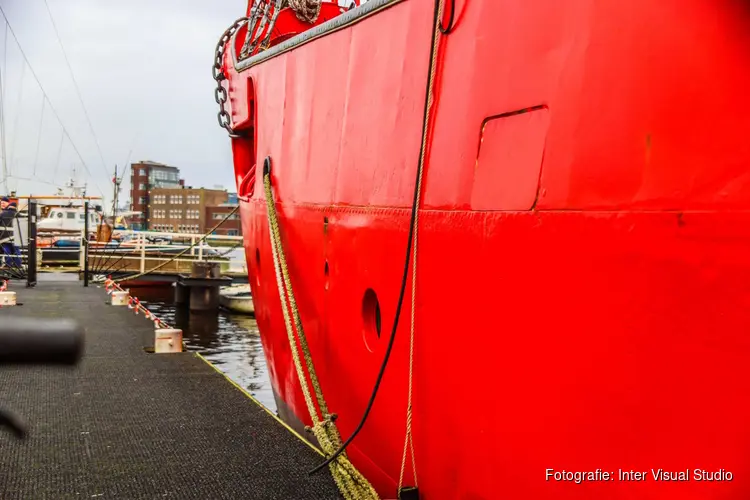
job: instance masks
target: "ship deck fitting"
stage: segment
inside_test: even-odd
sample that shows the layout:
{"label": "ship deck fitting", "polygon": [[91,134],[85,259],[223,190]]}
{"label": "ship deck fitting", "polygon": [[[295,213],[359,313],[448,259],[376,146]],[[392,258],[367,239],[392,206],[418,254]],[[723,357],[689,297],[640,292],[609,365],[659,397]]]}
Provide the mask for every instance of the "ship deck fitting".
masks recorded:
{"label": "ship deck fitting", "polygon": [[86,326],[86,352],[76,368],[26,367],[0,367],[0,405],[22,417],[29,430],[27,439],[21,442],[4,430],[0,431],[0,499],[126,498],[133,499],[177,498],[182,499],[335,499],[340,497],[329,473],[307,474],[323,457],[194,353],[152,354],[143,349],[154,344],[154,324],[124,307],[108,306],[105,290],[94,286],[84,289],[78,281],[42,281],[33,289],[10,285],[22,305],[0,308],[0,317],[75,318]]}

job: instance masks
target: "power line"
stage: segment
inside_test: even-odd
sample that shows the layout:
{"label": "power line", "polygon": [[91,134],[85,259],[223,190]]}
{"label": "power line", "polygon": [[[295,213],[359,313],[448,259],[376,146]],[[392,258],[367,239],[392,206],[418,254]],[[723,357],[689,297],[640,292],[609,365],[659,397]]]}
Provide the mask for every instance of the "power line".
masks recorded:
{"label": "power line", "polygon": [[[53,114],[62,128],[64,133],[85,169],[93,181],[95,186],[103,197],[105,196],[104,192],[96,181],[83,157],[71,137],[52,102],[41,83],[22,47],[18,38],[1,5],[0,8],[0,13],[3,17],[8,28],[15,41],[22,56],[32,75],[36,81],[41,91],[45,97]],[[13,136],[15,138],[16,131]]]}
{"label": "power line", "polygon": [[104,170],[108,173],[105,160],[101,149],[100,144],[88,112],[83,100],[81,92],[77,81],[75,77],[68,57],[49,6],[47,0],[43,0],[45,5],[57,40],[62,52],[79,100],[81,105],[91,133],[94,139]]}

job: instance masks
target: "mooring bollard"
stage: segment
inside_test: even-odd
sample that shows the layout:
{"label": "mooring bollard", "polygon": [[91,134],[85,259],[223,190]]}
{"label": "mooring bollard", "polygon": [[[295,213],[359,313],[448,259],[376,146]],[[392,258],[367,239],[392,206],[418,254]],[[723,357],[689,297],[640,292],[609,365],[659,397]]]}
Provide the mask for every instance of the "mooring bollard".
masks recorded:
{"label": "mooring bollard", "polygon": [[154,353],[178,353],[182,352],[182,330],[173,328],[157,328],[155,332]]}
{"label": "mooring bollard", "polygon": [[11,291],[4,291],[0,293],[0,306],[16,306],[16,293]]}
{"label": "mooring bollard", "polygon": [[111,305],[116,306],[124,306],[128,304],[129,296],[129,291],[113,291],[111,295]]}

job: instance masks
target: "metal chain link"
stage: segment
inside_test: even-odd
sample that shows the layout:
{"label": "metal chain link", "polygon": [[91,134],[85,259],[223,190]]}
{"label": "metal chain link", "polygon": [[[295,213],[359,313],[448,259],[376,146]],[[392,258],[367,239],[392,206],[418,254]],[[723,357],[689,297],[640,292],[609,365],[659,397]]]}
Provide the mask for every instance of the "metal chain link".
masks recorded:
{"label": "metal chain link", "polygon": [[240,59],[244,59],[256,54],[257,50],[264,50],[268,48],[278,15],[281,10],[286,7],[287,0],[258,0],[253,7],[252,16],[249,24],[248,35],[240,55]]}
{"label": "metal chain link", "polygon": [[218,120],[220,127],[226,129],[231,137],[238,137],[230,126],[231,121],[229,113],[225,110],[225,105],[228,98],[228,94],[226,89],[221,82],[227,78],[222,71],[222,67],[226,46],[238,29],[248,21],[248,17],[242,17],[238,19],[224,32],[216,46],[214,64],[212,68],[212,75],[217,84],[215,91],[215,100],[219,105]]}

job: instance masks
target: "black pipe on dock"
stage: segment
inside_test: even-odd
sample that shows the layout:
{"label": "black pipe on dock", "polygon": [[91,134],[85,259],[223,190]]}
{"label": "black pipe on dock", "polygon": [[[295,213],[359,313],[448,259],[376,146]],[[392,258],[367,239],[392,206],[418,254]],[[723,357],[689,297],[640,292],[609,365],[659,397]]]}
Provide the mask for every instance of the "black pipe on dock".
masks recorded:
{"label": "black pipe on dock", "polygon": [[186,499],[336,499],[340,496],[329,474],[308,476],[307,471],[320,462],[321,456],[307,443],[287,429],[266,410],[194,353],[152,354],[143,349],[154,345],[154,324],[126,308],[107,305],[107,294],[99,287],[84,288],[79,281],[51,282],[44,280],[33,289],[10,283],[23,306],[0,308],[0,323],[7,318],[73,318],[86,327],[85,357],[77,368],[11,366],[0,368],[0,406],[18,414],[28,426],[28,438],[22,441],[0,429],[0,499],[126,498],[133,499],[171,498]]}

